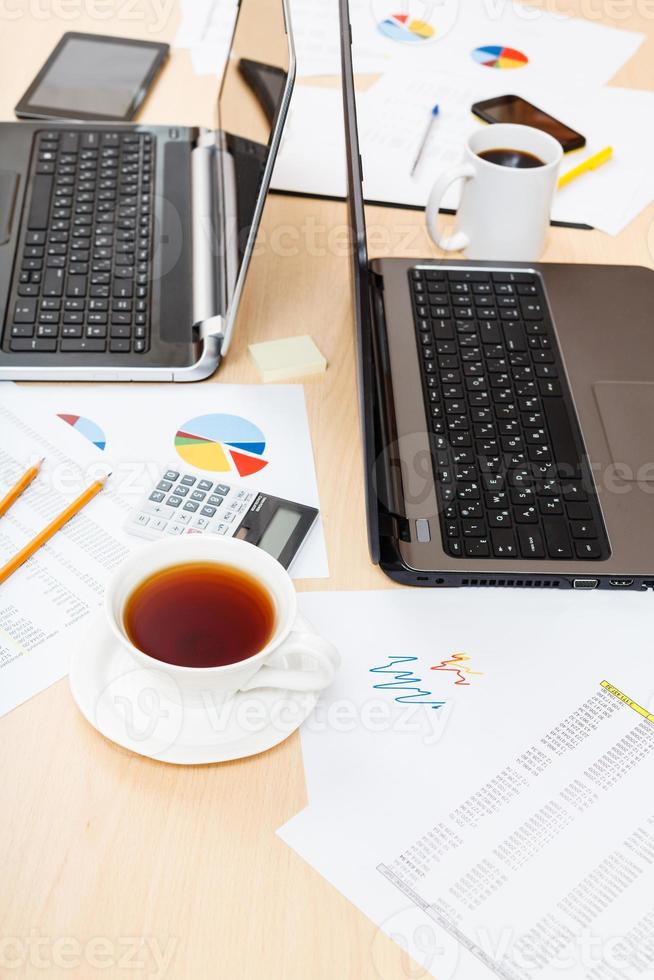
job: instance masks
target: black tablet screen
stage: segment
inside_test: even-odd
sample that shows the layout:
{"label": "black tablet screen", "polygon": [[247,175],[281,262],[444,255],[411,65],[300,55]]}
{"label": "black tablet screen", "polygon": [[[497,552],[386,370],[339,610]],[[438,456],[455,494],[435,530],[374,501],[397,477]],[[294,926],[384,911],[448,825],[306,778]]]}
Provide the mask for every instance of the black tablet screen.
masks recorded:
{"label": "black tablet screen", "polygon": [[134,99],[135,94],[143,85],[158,54],[153,48],[108,41],[100,43],[77,38],[69,38],[30,97],[30,105],[59,111],[68,111],[72,117],[81,114],[122,117],[126,115]]}

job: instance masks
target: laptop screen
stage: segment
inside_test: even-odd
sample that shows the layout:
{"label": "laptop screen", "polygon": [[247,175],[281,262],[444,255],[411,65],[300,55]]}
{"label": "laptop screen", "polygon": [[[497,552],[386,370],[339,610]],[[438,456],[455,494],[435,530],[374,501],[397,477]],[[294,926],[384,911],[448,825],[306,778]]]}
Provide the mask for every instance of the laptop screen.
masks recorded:
{"label": "laptop screen", "polygon": [[375,407],[374,397],[376,389],[373,330],[370,303],[370,290],[363,191],[363,177],[359,147],[348,0],[339,0],[341,33],[342,78],[347,166],[347,190],[350,230],[351,228],[353,300],[355,319],[359,407],[364,459],[364,473],[370,555],[375,564],[379,562],[379,521],[375,475],[376,468]]}
{"label": "laptop screen", "polygon": [[254,243],[287,108],[294,76],[294,57],[291,37],[287,30],[288,11],[284,0],[242,0],[237,13],[233,2],[233,16],[236,22],[218,101],[218,125],[232,165],[224,169],[224,206],[226,210],[227,286],[228,315],[235,310]]}

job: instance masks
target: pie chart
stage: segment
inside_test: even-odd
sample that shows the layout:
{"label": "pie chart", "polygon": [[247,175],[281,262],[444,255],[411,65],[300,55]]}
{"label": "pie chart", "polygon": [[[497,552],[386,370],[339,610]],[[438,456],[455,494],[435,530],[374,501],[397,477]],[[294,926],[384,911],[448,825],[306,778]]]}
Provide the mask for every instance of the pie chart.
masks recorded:
{"label": "pie chart", "polygon": [[434,29],[427,21],[414,18],[405,13],[391,15],[383,19],[378,25],[379,31],[385,36],[395,41],[406,42],[419,42],[432,39],[435,33]]}
{"label": "pie chart", "polygon": [[223,413],[202,415],[189,420],[177,431],[174,439],[175,449],[182,460],[197,469],[215,472],[237,472],[242,478],[251,475],[266,467],[268,461],[262,457],[267,443],[261,429],[249,420],[239,416]]}
{"label": "pie chart", "polygon": [[474,49],[471,53],[472,58],[478,63],[486,67],[500,69],[508,69],[521,68],[527,65],[529,61],[528,57],[519,50],[500,45],[488,45]]}
{"label": "pie chart", "polygon": [[71,414],[58,413],[58,417],[75,429],[99,449],[104,451],[106,444],[106,437],[102,429],[92,420],[82,416]]}

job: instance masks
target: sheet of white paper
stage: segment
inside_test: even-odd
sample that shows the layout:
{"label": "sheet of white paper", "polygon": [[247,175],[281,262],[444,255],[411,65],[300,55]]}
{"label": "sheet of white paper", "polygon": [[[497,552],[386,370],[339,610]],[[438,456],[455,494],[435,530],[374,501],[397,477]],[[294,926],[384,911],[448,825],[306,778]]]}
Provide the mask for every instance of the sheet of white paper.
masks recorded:
{"label": "sheet of white paper", "polygon": [[[654,726],[600,687],[605,679],[650,711],[654,709],[650,640],[653,615],[646,595],[466,592],[305,593],[300,597],[301,611],[341,649],[341,674],[301,732],[310,806],[279,831],[283,838],[440,980],[474,980],[492,975],[477,954],[491,951],[493,968],[506,980],[531,980],[535,973],[496,962],[501,944],[513,954],[525,945],[524,934],[579,882],[596,909],[580,927],[570,915],[583,898],[577,895],[555,914],[575,936],[561,944],[567,956],[580,956],[587,932],[607,941],[617,933],[637,940],[636,925],[653,912],[645,891],[653,841],[652,799],[644,792],[654,776]],[[620,887],[612,904],[606,866],[591,881],[590,872],[615,853],[624,884],[625,856],[638,869],[629,888]],[[575,980],[611,980],[650,976],[634,970],[595,972],[575,958],[569,976]],[[464,874],[485,872],[487,889],[476,884],[476,898],[465,908]],[[531,938],[547,946],[543,928]],[[441,727],[424,717],[441,713]],[[446,703],[437,709],[424,702],[435,699]],[[533,827],[550,830],[539,840]],[[378,865],[392,868],[385,878]],[[442,898],[447,883],[454,891]]]}
{"label": "sheet of white paper", "polygon": [[[111,478],[106,488],[0,587],[0,716],[67,674],[70,654],[86,630],[89,617],[102,602],[104,585],[111,572],[139,541],[122,532],[124,513],[111,491]],[[11,558],[90,484],[109,469],[92,446],[44,409],[29,393],[8,382],[0,384],[0,497],[4,495],[30,465],[45,456],[39,476],[0,520],[0,565]]]}
{"label": "sheet of white paper", "polygon": [[[509,75],[513,84],[513,76],[557,72],[557,78],[582,80],[587,84],[608,82],[642,43],[644,35],[594,24],[590,19],[571,18],[511,0],[412,0],[399,4],[387,0],[350,0],[350,21],[352,28],[354,66],[357,73],[381,73],[394,66],[435,65],[452,71]],[[340,30],[337,4],[329,0],[291,0],[291,12],[300,74],[340,74]],[[500,71],[480,65],[473,52],[478,48],[488,45],[516,49],[527,59],[519,67]]]}
{"label": "sheet of white paper", "polygon": [[[341,91],[335,89],[295,84],[288,115],[274,169],[271,186],[277,190],[334,197],[344,197],[346,185],[346,165],[342,97]],[[363,104],[367,96],[362,95],[358,103]]]}
{"label": "sheet of white paper", "polygon": [[235,0],[181,0],[180,8],[181,14],[180,26],[173,43],[175,47],[189,48],[194,70],[197,74],[212,74],[222,78],[228,55],[238,6]]}
{"label": "sheet of white paper", "polygon": [[[59,414],[81,416],[95,422],[105,435],[106,447],[94,451],[110,464],[113,473],[112,484],[126,517],[156,482],[165,468],[171,467],[209,476],[222,475],[226,482],[256,489],[312,506],[320,507],[303,389],[301,385],[247,386],[218,384],[206,386],[176,387],[173,398],[167,384],[98,386],[82,384],[68,387],[31,386],[30,392],[35,400],[54,417]],[[175,449],[175,434],[187,427],[188,421],[207,414],[229,414],[245,419],[260,429],[265,445],[254,461],[266,464],[252,475],[241,476],[234,466],[229,447],[226,458],[230,471],[203,471],[180,458]],[[294,577],[327,577],[329,573],[323,529],[319,518],[290,569]],[[75,431],[78,440],[84,441],[84,437]],[[56,420],[63,427],[67,423]]]}
{"label": "sheet of white paper", "polygon": [[[501,72],[493,73],[489,82],[421,69],[389,72],[374,87],[357,96],[360,140],[364,170],[364,189],[367,200],[424,206],[434,180],[461,160],[463,144],[472,131],[484,125],[469,112],[473,102],[506,92]],[[562,174],[607,145],[614,146],[613,160],[596,170],[577,179],[556,194],[552,211],[553,220],[589,224],[615,236],[654,198],[654,175],[647,162],[654,151],[654,131],[641,123],[654,113],[654,93],[616,88],[581,88],[568,91],[533,82],[512,84],[512,90],[580,131],[587,137],[587,147],[566,155],[562,167]],[[335,196],[345,195],[345,154],[340,93],[298,86],[293,97],[290,122],[275,170],[274,187]],[[434,100],[441,106],[414,177],[410,172]],[[443,200],[443,208],[457,208],[461,184],[453,184]]]}

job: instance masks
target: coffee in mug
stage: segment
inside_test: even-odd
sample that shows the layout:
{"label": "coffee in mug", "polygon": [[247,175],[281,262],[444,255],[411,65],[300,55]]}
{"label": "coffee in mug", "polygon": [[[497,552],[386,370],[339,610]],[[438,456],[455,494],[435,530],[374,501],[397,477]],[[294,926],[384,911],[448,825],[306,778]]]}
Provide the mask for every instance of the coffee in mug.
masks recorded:
{"label": "coffee in mug", "polygon": [[480,151],[477,155],[482,159],[500,166],[521,169],[526,169],[545,166],[545,162],[535,155],[527,151],[518,149],[501,147]]}

